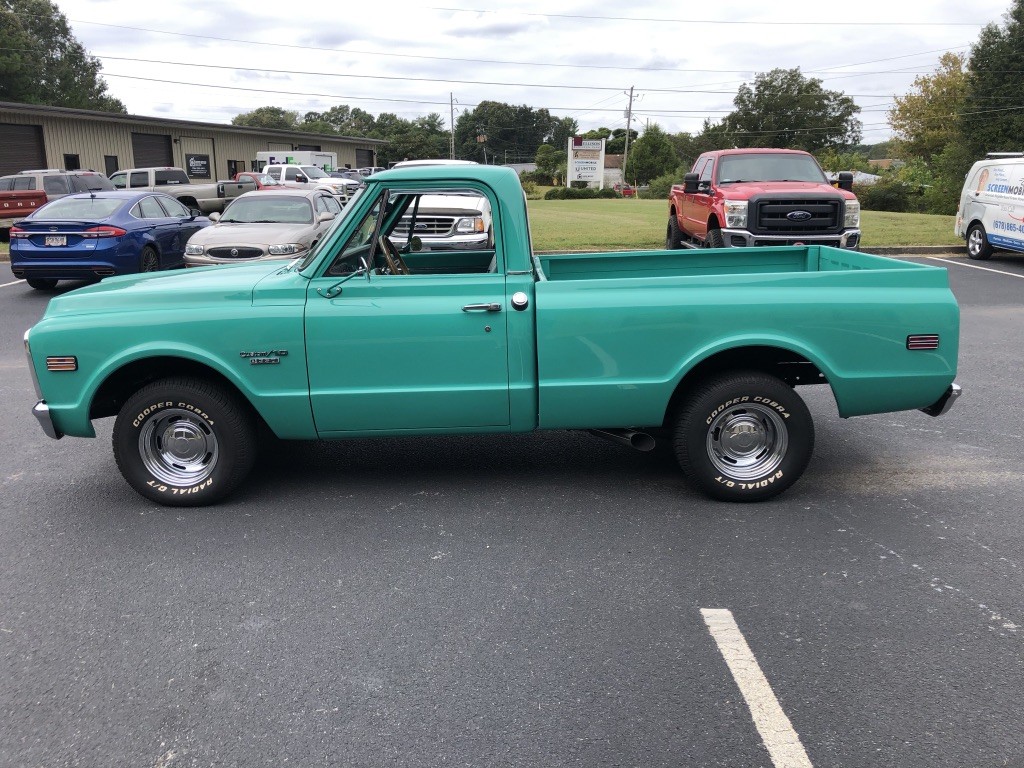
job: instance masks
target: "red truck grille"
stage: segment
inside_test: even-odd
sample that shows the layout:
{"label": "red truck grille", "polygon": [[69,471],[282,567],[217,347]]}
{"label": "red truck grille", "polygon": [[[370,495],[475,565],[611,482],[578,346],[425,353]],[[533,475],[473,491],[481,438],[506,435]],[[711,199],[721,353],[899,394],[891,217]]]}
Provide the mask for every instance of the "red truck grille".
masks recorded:
{"label": "red truck grille", "polygon": [[757,233],[798,235],[804,233],[819,233],[842,232],[844,205],[840,198],[764,198],[751,200],[752,210],[751,231]]}

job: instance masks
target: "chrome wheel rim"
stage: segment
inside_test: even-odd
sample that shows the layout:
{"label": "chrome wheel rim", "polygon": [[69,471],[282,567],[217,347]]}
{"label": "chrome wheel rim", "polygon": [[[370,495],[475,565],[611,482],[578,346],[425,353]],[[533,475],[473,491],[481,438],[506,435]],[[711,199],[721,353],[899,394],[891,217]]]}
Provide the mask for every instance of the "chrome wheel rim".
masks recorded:
{"label": "chrome wheel rim", "polygon": [[968,249],[970,254],[977,256],[981,251],[983,246],[982,235],[978,229],[974,229],[969,233],[968,240]]}
{"label": "chrome wheel rim", "polygon": [[205,422],[199,420],[188,411],[180,409],[170,409],[150,417],[142,426],[139,436],[139,446],[140,456],[147,471],[159,482],[175,486],[192,486],[209,478],[216,466],[219,455],[218,441],[215,434]]}
{"label": "chrome wheel rim", "polygon": [[759,479],[776,471],[784,459],[788,448],[788,432],[781,414],[771,408],[757,404],[746,403],[725,409],[712,420],[707,433],[707,450],[710,461],[717,471],[733,479],[742,481]]}

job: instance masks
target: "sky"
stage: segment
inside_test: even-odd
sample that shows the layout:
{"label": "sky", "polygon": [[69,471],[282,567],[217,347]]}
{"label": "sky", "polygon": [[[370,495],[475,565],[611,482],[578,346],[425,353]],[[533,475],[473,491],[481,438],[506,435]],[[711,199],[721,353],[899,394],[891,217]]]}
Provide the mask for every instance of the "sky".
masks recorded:
{"label": "sky", "polygon": [[79,41],[101,61],[109,92],[123,102],[131,114],[226,124],[238,114],[269,104],[303,114],[346,103],[376,115],[387,111],[409,119],[438,112],[446,123],[485,99],[549,110],[555,117],[574,117],[582,130],[626,127],[632,87],[631,127],[639,131],[653,122],[669,133],[698,133],[705,119],[718,121],[732,110],[737,88],[772,68],[795,69],[854,99],[860,108],[864,143],[878,143],[892,136],[886,119],[894,97],[911,91],[915,77],[933,74],[944,51],[968,53],[985,23],[1001,23],[1011,0],[881,2],[877,0],[831,3],[790,0],[786,2],[674,3],[639,0],[620,4],[523,0],[501,11],[479,0],[437,0],[290,4],[250,0],[144,3],[133,0],[55,0]]}

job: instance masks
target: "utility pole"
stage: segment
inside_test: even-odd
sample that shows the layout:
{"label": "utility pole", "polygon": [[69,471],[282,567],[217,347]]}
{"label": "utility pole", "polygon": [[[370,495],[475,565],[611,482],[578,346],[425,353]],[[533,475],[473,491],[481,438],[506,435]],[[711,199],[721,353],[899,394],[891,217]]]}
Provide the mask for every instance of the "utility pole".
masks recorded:
{"label": "utility pole", "polygon": [[625,145],[623,156],[623,165],[622,170],[623,180],[623,184],[628,183],[626,176],[626,164],[628,156],[630,133],[634,88],[632,85],[629,91],[629,99],[628,108],[626,112],[626,120],[627,118]]}
{"label": "utility pole", "polygon": [[454,98],[453,93],[450,92],[450,159],[455,160],[455,138],[454,115]]}

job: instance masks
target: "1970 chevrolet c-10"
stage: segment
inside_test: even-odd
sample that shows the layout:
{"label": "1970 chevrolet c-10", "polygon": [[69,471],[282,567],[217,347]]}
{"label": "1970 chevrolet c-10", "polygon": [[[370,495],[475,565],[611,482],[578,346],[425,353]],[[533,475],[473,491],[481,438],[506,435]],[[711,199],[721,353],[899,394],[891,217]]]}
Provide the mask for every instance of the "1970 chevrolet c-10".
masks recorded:
{"label": "1970 chevrolet c-10", "polygon": [[[114,415],[113,450],[121,472],[136,492],[165,505],[202,505],[221,500],[241,484],[254,463],[258,436],[265,428],[283,440],[452,433],[524,432],[539,429],[588,429],[644,448],[654,444],[647,430],[668,434],[683,471],[694,487],[719,500],[756,502],[791,487],[810,462],[814,439],[811,416],[795,385],[830,385],[842,417],[914,409],[940,416],[961,392],[955,381],[960,316],[944,270],[823,246],[628,252],[539,256],[532,253],[525,198],[516,174],[506,168],[455,165],[406,168],[374,175],[318,246],[300,260],[110,278],[52,299],[43,318],[24,337],[40,399],[33,411],[48,436],[96,436],[91,420]],[[445,193],[486,195],[493,214],[493,247],[481,251],[418,249],[415,220],[419,196]],[[388,235],[405,215],[406,240],[396,243]]]}

